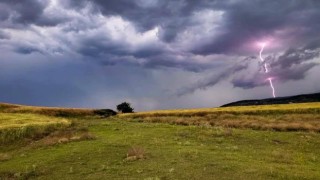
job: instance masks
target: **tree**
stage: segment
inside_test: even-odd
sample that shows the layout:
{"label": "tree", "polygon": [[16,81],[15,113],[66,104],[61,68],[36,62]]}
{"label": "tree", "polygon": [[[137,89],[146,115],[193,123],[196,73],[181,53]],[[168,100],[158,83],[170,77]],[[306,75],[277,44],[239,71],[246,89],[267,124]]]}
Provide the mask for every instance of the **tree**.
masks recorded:
{"label": "tree", "polygon": [[124,102],[122,103],[118,105],[117,104],[117,109],[119,112],[126,113],[133,113],[134,111],[132,110],[135,110],[131,107],[130,103]]}

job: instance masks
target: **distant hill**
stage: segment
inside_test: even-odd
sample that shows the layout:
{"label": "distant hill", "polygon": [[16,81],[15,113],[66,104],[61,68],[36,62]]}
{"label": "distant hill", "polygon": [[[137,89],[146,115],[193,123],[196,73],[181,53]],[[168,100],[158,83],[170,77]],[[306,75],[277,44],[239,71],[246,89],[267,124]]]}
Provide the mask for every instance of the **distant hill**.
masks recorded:
{"label": "distant hill", "polygon": [[292,96],[284,97],[272,98],[256,100],[245,100],[234,102],[221,106],[221,107],[240,106],[258,105],[262,105],[281,104],[299,103],[316,102],[320,102],[320,93],[316,93],[312,94],[307,94]]}

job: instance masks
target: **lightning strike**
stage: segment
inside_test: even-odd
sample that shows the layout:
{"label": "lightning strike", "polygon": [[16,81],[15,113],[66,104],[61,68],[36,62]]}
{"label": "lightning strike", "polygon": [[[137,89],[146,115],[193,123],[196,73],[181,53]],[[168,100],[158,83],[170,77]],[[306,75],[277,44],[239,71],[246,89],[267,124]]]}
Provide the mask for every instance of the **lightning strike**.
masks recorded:
{"label": "lightning strike", "polygon": [[268,78],[270,84],[271,90],[272,88],[272,92],[274,99],[276,97],[275,93],[275,89],[273,83],[272,78]]}
{"label": "lightning strike", "polygon": [[[264,69],[265,73],[269,73],[269,69],[268,65],[265,61],[265,60],[262,56],[264,50],[267,44],[265,43],[261,43],[260,45],[261,47],[261,51],[260,49],[259,56],[260,60],[263,64]],[[273,83],[273,81],[271,77],[270,76],[267,80],[269,81],[270,87],[272,90],[272,94],[274,98],[276,97],[275,93],[275,89]]]}

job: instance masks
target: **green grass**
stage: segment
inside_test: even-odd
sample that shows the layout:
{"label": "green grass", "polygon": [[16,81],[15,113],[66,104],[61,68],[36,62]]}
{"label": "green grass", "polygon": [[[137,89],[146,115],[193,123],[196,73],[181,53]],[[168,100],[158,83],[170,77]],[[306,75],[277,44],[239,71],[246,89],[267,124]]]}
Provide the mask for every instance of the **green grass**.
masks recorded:
{"label": "green grass", "polygon": [[[165,124],[129,122],[123,122],[118,119],[108,120],[92,120],[97,123],[90,125],[89,130],[97,136],[97,140],[76,142],[33,149],[25,147],[8,151],[9,147],[1,149],[2,153],[9,154],[12,158],[0,164],[0,173],[4,176],[33,176],[39,179],[167,179],[320,179],[320,157],[319,153],[320,143],[320,134],[316,133],[296,132],[281,132],[232,129],[231,133],[226,129],[218,127],[212,128],[193,126],[180,126]],[[133,145],[143,148],[146,152],[146,158],[134,161],[126,161],[126,154]]]}
{"label": "green grass", "polygon": [[[290,129],[294,122],[300,128],[304,125],[312,124],[315,128],[319,126],[319,103],[252,107],[242,107],[207,109],[162,111],[138,113],[104,118],[86,116],[74,118],[66,118],[76,127],[86,128],[97,137],[90,141],[68,141],[61,143],[53,143],[45,144],[46,138],[28,143],[13,142],[4,146],[0,146],[0,179],[138,179],[290,179],[320,179],[320,133],[315,130],[307,129]],[[16,124],[21,119],[34,116],[38,119],[55,119],[53,117],[28,114],[16,114],[6,114],[14,117],[10,124]],[[274,128],[278,123],[286,127],[278,131]],[[261,128],[265,125],[270,128]]]}

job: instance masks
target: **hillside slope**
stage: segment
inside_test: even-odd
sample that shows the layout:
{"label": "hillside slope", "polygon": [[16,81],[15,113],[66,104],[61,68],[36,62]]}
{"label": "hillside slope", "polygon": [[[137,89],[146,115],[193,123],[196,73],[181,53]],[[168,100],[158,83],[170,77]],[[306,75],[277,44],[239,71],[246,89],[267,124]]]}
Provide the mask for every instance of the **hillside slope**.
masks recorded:
{"label": "hillside slope", "polygon": [[241,106],[217,108],[194,109],[178,110],[165,110],[125,114],[119,114],[118,117],[122,119],[128,119],[132,121],[160,123],[166,123],[182,125],[193,125],[211,127],[227,127],[247,129],[264,130],[289,131],[309,131],[320,132],[320,103],[300,103],[298,104],[282,104],[272,105],[250,106]]}
{"label": "hillside slope", "polygon": [[281,104],[302,103],[315,102],[320,102],[320,93],[315,93],[313,94],[307,94],[292,96],[284,97],[272,98],[257,100],[245,100],[229,103],[222,106],[221,107],[240,106],[259,105]]}

